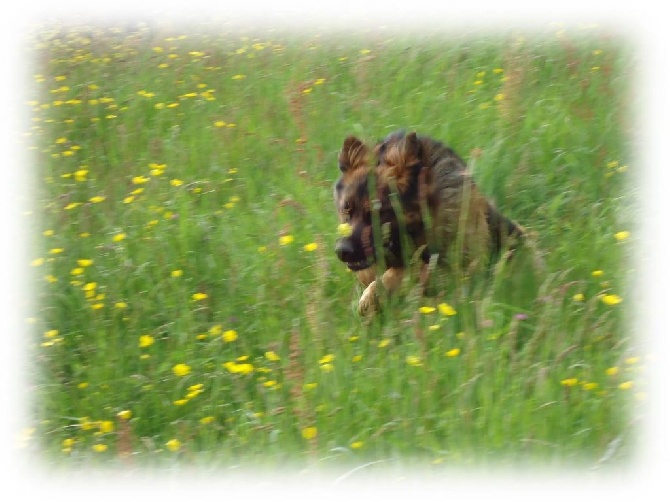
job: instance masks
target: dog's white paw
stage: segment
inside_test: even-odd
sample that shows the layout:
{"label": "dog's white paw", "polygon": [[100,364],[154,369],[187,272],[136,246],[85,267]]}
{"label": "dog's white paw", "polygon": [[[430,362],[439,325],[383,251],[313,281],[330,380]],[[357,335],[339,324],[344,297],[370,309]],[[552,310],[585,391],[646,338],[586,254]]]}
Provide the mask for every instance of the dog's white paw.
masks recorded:
{"label": "dog's white paw", "polygon": [[376,281],[372,281],[366,288],[363,292],[360,298],[358,306],[358,310],[359,314],[363,316],[367,316],[375,313],[378,309],[378,299],[376,293]]}

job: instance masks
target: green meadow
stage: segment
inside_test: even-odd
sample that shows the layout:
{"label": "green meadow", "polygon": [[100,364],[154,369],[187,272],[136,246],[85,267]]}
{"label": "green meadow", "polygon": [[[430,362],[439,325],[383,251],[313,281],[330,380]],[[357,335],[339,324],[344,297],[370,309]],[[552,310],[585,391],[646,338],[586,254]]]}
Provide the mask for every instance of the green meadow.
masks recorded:
{"label": "green meadow", "polygon": [[[293,31],[265,26],[257,29],[228,25],[45,25],[34,30],[26,44],[29,61],[27,146],[30,150],[35,202],[27,219],[32,244],[26,265],[34,298],[26,343],[30,389],[26,442],[50,466],[262,466],[266,468],[407,467],[430,470],[505,464],[585,469],[628,464],[636,453],[638,404],[645,402],[645,354],[632,330],[632,261],[637,210],[632,143],[635,110],[631,109],[633,46],[615,33],[593,26],[545,26],[541,30],[426,34],[381,28],[370,32]],[[338,176],[337,153],[349,133],[372,143],[400,127],[444,141],[468,161],[479,186],[505,213],[530,231],[529,244],[509,263],[501,263],[486,280],[439,276],[432,296],[419,297],[411,280],[375,319],[361,319],[355,311],[362,288],[333,252],[339,225],[331,191]]]}

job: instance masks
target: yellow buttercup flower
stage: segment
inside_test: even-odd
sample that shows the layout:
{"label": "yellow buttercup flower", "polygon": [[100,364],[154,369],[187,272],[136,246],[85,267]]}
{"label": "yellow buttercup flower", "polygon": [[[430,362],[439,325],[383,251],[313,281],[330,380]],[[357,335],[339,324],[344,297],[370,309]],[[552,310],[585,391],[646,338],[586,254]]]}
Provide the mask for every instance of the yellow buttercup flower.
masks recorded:
{"label": "yellow buttercup flower", "polygon": [[181,447],[181,442],[177,439],[172,439],[168,441],[167,441],[165,445],[169,450],[174,452],[178,451]]}
{"label": "yellow buttercup flower", "polygon": [[139,338],[139,347],[141,348],[145,348],[151,346],[154,342],[155,340],[153,336],[149,335],[141,335]]}
{"label": "yellow buttercup flower", "polygon": [[352,233],[353,230],[351,225],[348,223],[342,223],[338,225],[337,230],[337,234],[341,237],[349,237]]}
{"label": "yellow buttercup flower", "polygon": [[447,303],[441,303],[437,306],[441,314],[448,316],[452,316],[457,314],[457,311]]}
{"label": "yellow buttercup flower", "polygon": [[314,438],[318,435],[318,431],[317,427],[307,427],[302,429],[301,433],[303,438],[309,440],[313,439]]}
{"label": "yellow buttercup flower", "polygon": [[112,421],[108,420],[104,420],[99,423],[99,428],[100,432],[105,433],[113,432],[114,430],[114,424]]}
{"label": "yellow buttercup flower", "polygon": [[406,357],[406,361],[408,365],[417,367],[418,366],[422,366],[423,364],[420,357],[411,355]]}
{"label": "yellow buttercup flower", "polygon": [[128,410],[123,410],[117,413],[117,417],[118,417],[123,420],[129,420],[132,416],[132,411]]}
{"label": "yellow buttercup flower", "polygon": [[615,294],[608,294],[610,295],[605,295],[601,297],[601,301],[607,305],[616,305],[622,302],[623,300],[622,298]]}
{"label": "yellow buttercup flower", "polygon": [[226,330],[222,335],[223,340],[226,342],[232,342],[238,339],[238,333],[234,330]]}
{"label": "yellow buttercup flower", "polygon": [[287,235],[280,236],[279,240],[279,244],[282,246],[288,245],[294,241],[294,238],[291,234]]}
{"label": "yellow buttercup flower", "polygon": [[578,383],[578,379],[576,378],[569,378],[561,380],[561,385],[568,387],[574,386]]}
{"label": "yellow buttercup flower", "polygon": [[175,365],[172,369],[173,373],[177,376],[184,376],[188,375],[191,371],[191,367],[189,365],[182,363],[180,363]]}
{"label": "yellow buttercup flower", "polygon": [[319,364],[324,364],[331,363],[335,358],[336,357],[332,354],[328,354],[319,359]]}

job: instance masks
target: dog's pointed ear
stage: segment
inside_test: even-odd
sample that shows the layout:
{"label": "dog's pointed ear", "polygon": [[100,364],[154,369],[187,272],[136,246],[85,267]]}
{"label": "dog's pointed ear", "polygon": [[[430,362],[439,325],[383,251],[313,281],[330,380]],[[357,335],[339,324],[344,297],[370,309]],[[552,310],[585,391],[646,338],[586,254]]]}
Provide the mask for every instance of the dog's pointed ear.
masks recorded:
{"label": "dog's pointed ear", "polygon": [[405,165],[409,165],[414,164],[420,157],[420,144],[416,132],[412,132],[407,135],[405,139],[405,143],[403,152]]}
{"label": "dog's pointed ear", "polygon": [[411,133],[385,141],[379,151],[380,162],[396,171],[403,171],[420,161],[421,147],[420,141],[415,131]]}
{"label": "dog's pointed ear", "polygon": [[416,132],[412,132],[406,135],[398,135],[385,141],[383,150],[380,154],[380,167],[378,167],[382,175],[394,178],[398,191],[402,193],[406,191],[410,185],[412,177],[416,175],[416,166],[421,163],[421,144]]}
{"label": "dog's pointed ear", "polygon": [[346,137],[338,156],[338,167],[343,173],[351,171],[365,165],[367,160],[368,150],[367,146],[359,139],[356,137],[351,135]]}

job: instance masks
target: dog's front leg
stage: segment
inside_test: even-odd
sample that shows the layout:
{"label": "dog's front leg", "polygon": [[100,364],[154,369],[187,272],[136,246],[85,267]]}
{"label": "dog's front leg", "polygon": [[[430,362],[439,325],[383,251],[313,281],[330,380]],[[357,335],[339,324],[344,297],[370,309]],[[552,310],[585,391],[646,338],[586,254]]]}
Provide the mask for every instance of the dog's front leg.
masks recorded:
{"label": "dog's front leg", "polygon": [[370,283],[364,291],[359,301],[358,310],[360,315],[366,316],[372,314],[377,311],[380,305],[380,299],[377,290],[377,283],[380,279],[387,294],[393,293],[400,285],[404,276],[404,268],[388,268],[380,278]]}

